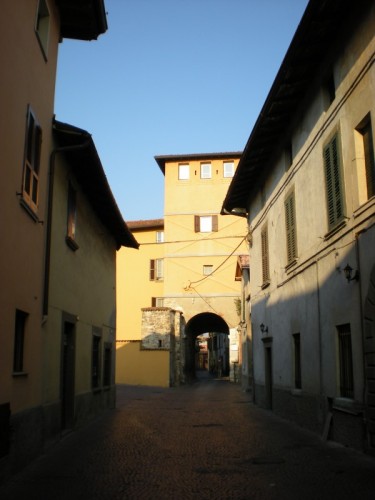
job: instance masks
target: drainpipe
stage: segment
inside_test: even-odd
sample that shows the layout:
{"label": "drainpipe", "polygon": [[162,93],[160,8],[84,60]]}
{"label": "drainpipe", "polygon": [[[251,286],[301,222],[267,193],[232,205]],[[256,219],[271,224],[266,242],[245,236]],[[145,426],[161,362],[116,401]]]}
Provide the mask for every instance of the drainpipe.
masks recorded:
{"label": "drainpipe", "polygon": [[359,294],[360,308],[359,306],[360,314],[361,329],[362,351],[363,375],[363,390],[362,403],[365,408],[364,416],[363,416],[366,429],[367,431],[367,413],[365,405],[366,403],[366,394],[367,386],[365,364],[365,349],[364,330],[363,303],[361,273],[360,251],[359,246],[359,238],[360,234],[365,232],[368,230],[365,228],[355,234],[355,245],[357,266],[359,277],[358,285],[359,289]]}
{"label": "drainpipe", "polygon": [[49,170],[48,201],[47,199],[47,217],[46,240],[44,280],[43,297],[43,322],[47,319],[48,313],[49,291],[50,264],[51,246],[52,216],[54,183],[55,165],[56,155],[59,153],[63,153],[82,150],[89,146],[91,142],[91,136],[88,134],[75,134],[80,135],[86,138],[86,140],[80,144],[71,146],[64,146],[55,148],[52,152],[50,157]]}
{"label": "drainpipe", "polygon": [[316,283],[317,303],[318,325],[319,333],[318,337],[319,343],[319,391],[320,405],[321,411],[323,411],[322,404],[323,396],[322,392],[323,386],[323,377],[322,370],[323,372],[322,355],[322,334],[321,319],[320,296],[319,272],[319,260],[315,260],[316,270]]}

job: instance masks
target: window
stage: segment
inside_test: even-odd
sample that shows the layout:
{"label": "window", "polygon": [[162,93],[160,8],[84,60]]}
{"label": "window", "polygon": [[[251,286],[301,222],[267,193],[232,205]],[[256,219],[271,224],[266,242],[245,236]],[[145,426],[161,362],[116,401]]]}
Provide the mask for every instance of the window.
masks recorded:
{"label": "window", "polygon": [[48,51],[49,34],[50,22],[50,17],[48,7],[46,0],[39,0],[37,14],[36,18],[35,31],[45,59],[47,59]]}
{"label": "window", "polygon": [[212,216],[195,216],[194,219],[194,231],[197,232],[217,232],[218,230],[218,218],[217,214]]}
{"label": "window", "polygon": [[360,186],[366,186],[365,190],[366,196],[365,201],[375,195],[375,168],[374,153],[371,120],[370,115],[367,115],[366,117],[357,128],[356,147],[356,156],[359,157],[359,168]]}
{"label": "window", "polygon": [[224,178],[230,178],[234,176],[234,162],[230,161],[228,162],[223,162],[223,174]]}
{"label": "window", "polygon": [[150,262],[150,280],[162,280],[164,276],[163,269],[163,259],[151,259]]}
{"label": "window", "polygon": [[156,242],[159,243],[163,243],[164,241],[164,231],[156,231]]}
{"label": "window", "polygon": [[337,133],[324,149],[324,161],[326,185],[327,198],[328,220],[329,230],[333,229],[336,225],[344,219],[344,197],[340,162],[339,141]]}
{"label": "window", "polygon": [[180,164],[178,167],[178,178],[181,180],[188,180],[189,178],[189,164]]}
{"label": "window", "polygon": [[26,136],[25,153],[23,179],[22,194],[22,198],[31,209],[35,213],[38,207],[39,175],[40,159],[42,136],[42,130],[29,106],[27,117],[27,125]]}
{"label": "window", "polygon": [[330,73],[326,79],[323,84],[323,88],[325,103],[325,109],[327,110],[334,100],[335,98],[335,83],[333,73]]}
{"label": "window", "polygon": [[203,274],[204,276],[208,276],[212,274],[213,270],[213,266],[211,265],[203,265]]}
{"label": "window", "polygon": [[76,192],[71,183],[69,181],[68,188],[68,197],[67,220],[67,228],[66,241],[69,246],[74,250],[78,250],[78,245],[75,240],[76,234],[76,213],[77,209],[76,202]]}
{"label": "window", "polygon": [[301,334],[297,333],[293,335],[294,359],[294,387],[297,389],[301,389],[302,386],[301,381],[301,362],[300,341],[300,335]]}
{"label": "window", "polygon": [[92,388],[98,388],[100,385],[100,345],[101,339],[100,334],[94,332],[92,342]]}
{"label": "window", "polygon": [[286,171],[290,168],[293,162],[293,154],[292,143],[290,140],[286,145],[284,150],[285,168]]}
{"label": "window", "polygon": [[24,345],[25,327],[28,314],[23,311],[17,309],[15,315],[15,326],[14,347],[13,368],[13,372],[19,373],[24,371],[23,360],[24,362]]}
{"label": "window", "polygon": [[266,224],[262,229],[261,234],[261,241],[262,263],[262,273],[263,287],[267,286],[270,282],[269,261],[268,235],[268,229]]}
{"label": "window", "polygon": [[339,357],[339,371],[340,397],[353,398],[354,394],[354,384],[353,371],[352,354],[351,331],[349,324],[337,326]]}
{"label": "window", "polygon": [[112,381],[111,373],[112,371],[112,344],[108,342],[104,344],[104,348],[103,379],[103,385],[106,386],[110,386]]}
{"label": "window", "polygon": [[162,297],[152,297],[152,307],[163,307],[164,305],[164,298]]}
{"label": "window", "polygon": [[201,163],[200,167],[201,177],[203,179],[207,179],[212,177],[211,172],[211,163]]}
{"label": "window", "polygon": [[285,213],[286,229],[287,251],[287,260],[288,264],[292,263],[297,257],[297,247],[296,228],[295,205],[295,196],[293,190],[288,196],[285,202]]}

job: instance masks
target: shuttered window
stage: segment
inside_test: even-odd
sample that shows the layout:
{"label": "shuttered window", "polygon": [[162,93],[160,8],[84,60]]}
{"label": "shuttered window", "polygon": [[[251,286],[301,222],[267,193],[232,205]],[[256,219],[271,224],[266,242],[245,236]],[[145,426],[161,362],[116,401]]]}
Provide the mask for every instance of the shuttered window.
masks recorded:
{"label": "shuttered window", "polygon": [[268,284],[270,280],[269,265],[269,257],[268,234],[268,228],[266,224],[262,229],[261,234],[261,241],[262,263],[262,272],[263,286],[264,286]]}
{"label": "shuttered window", "polygon": [[23,186],[22,195],[23,199],[32,210],[36,213],[38,206],[39,180],[39,173],[42,137],[42,131],[31,109],[29,107],[27,118],[27,129],[25,149],[25,154],[23,178]]}
{"label": "shuttered window", "polygon": [[149,279],[152,280],[162,280],[164,276],[163,269],[163,259],[151,259],[150,262],[150,266]]}
{"label": "shuttered window", "polygon": [[295,204],[295,196],[293,190],[289,195],[285,201],[285,215],[286,229],[287,251],[287,260],[288,264],[294,261],[297,257],[297,242],[296,227]]}
{"label": "shuttered window", "polygon": [[340,157],[338,135],[335,135],[331,142],[327,144],[324,150],[324,162],[326,183],[327,197],[328,221],[329,230],[333,228],[344,219],[344,195],[340,161]]}
{"label": "shuttered window", "polygon": [[295,333],[297,334],[293,334],[294,354],[294,387],[297,389],[301,389],[302,385],[301,378],[301,354],[300,333]]}
{"label": "shuttered window", "polygon": [[346,324],[337,326],[339,354],[340,394],[341,397],[350,398],[354,398],[354,382],[353,371],[352,350],[351,333],[350,324]]}
{"label": "shuttered window", "polygon": [[195,217],[194,215],[194,231],[197,232],[217,232],[218,230],[218,217],[217,215],[207,216],[200,216],[196,215]]}
{"label": "shuttered window", "polygon": [[367,197],[370,198],[375,195],[375,166],[372,133],[371,120],[369,119],[360,132],[363,137],[363,142],[364,156],[366,175],[367,193]]}

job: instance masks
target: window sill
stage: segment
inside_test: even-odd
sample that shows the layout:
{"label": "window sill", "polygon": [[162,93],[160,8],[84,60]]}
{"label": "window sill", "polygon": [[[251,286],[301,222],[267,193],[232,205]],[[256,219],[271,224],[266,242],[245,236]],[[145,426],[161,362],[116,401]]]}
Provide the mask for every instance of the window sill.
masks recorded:
{"label": "window sill", "polygon": [[96,388],[92,388],[92,390],[93,394],[97,394],[102,392],[102,388],[98,387],[94,387]]}
{"label": "window sill", "polygon": [[13,372],[12,375],[14,378],[24,378],[28,377],[28,373],[26,372],[20,371],[22,372]]}
{"label": "window sill", "polygon": [[265,288],[269,287],[270,283],[270,280],[269,280],[265,282],[261,285],[261,289],[265,289]]}
{"label": "window sill", "polygon": [[299,259],[295,258],[285,266],[285,272],[287,272],[287,273],[297,264],[298,260]]}
{"label": "window sill", "polygon": [[294,396],[301,397],[302,395],[302,389],[292,388],[291,391],[291,395]]}
{"label": "window sill", "polygon": [[21,206],[32,219],[37,223],[41,222],[39,219],[37,214],[29,204],[22,196],[19,201]]}
{"label": "window sill", "polygon": [[338,411],[354,415],[359,415],[363,413],[363,406],[359,403],[352,399],[342,397],[338,397],[333,399],[332,409]]}
{"label": "window sill", "polygon": [[336,234],[347,225],[347,221],[344,219],[333,228],[327,233],[324,236],[324,241],[326,241]]}
{"label": "window sill", "polygon": [[67,245],[74,251],[78,250],[79,248],[79,246],[75,240],[69,236],[66,236],[65,239]]}
{"label": "window sill", "polygon": [[374,196],[370,198],[358,207],[353,213],[353,217],[356,218],[358,217],[371,208],[373,208],[375,205],[375,196]]}

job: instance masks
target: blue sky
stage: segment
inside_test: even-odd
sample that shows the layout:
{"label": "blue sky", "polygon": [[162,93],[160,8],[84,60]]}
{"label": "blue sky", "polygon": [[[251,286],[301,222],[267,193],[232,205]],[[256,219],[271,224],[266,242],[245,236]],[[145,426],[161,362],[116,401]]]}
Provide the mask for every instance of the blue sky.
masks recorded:
{"label": "blue sky", "polygon": [[154,159],[154,155],[161,155],[242,151],[245,145],[308,2],[304,0],[105,0],[109,30],[93,42],[64,40],[60,46],[56,90],[55,112],[58,120],[83,128],[91,133],[115,198],[125,220],[163,218],[164,178]]}

